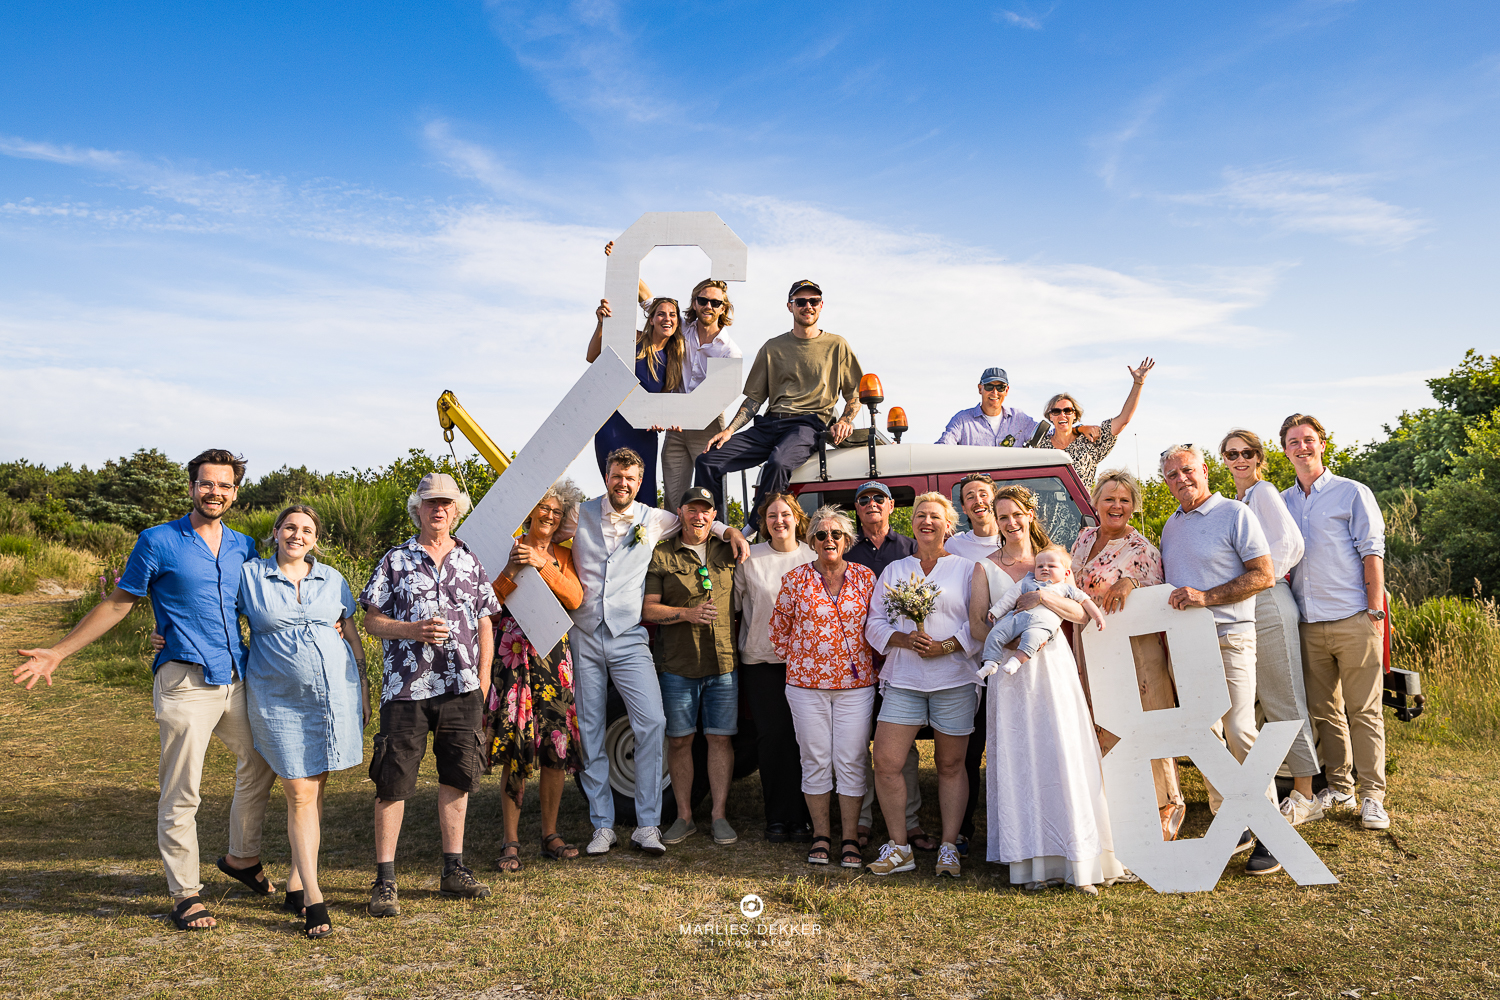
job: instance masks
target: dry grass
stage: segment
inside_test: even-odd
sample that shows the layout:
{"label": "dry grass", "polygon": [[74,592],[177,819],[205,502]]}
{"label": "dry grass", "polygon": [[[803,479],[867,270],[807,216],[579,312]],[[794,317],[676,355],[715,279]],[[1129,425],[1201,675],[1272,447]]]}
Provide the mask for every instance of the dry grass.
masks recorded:
{"label": "dry grass", "polygon": [[27,536],[0,535],[0,593],[23,594],[41,585],[50,584],[49,591],[56,594],[65,591],[79,592],[94,586],[101,561],[91,553],[70,548],[60,543],[46,542]]}
{"label": "dry grass", "polygon": [[[29,693],[9,687],[0,698],[0,747],[8,791],[0,811],[0,995],[93,997],[360,997],[857,997],[1489,997],[1499,991],[1497,882],[1500,758],[1489,742],[1430,738],[1393,722],[1392,835],[1368,833],[1345,817],[1302,828],[1342,884],[1302,890],[1283,875],[1251,881],[1233,861],[1215,893],[1161,897],[1142,885],[1107,888],[1099,900],[1056,892],[1030,897],[1009,888],[1001,868],[973,860],[955,885],[932,880],[932,855],[921,855],[919,873],[882,880],[853,873],[809,870],[795,845],[767,845],[758,839],[759,790],[754,778],[736,785],[729,807],[743,842],[723,849],[698,836],[657,861],[618,849],[604,859],[557,865],[538,858],[534,791],[522,822],[524,873],[508,878],[484,871],[498,850],[499,791],[488,781],[470,809],[468,856],[496,891],[491,900],[470,904],[439,898],[434,778],[428,769],[411,807],[397,865],[406,913],[380,922],[360,914],[371,873],[370,788],[359,768],[333,776],[328,791],[322,871],[337,931],[321,944],[301,940],[293,919],[219,875],[210,862],[222,849],[234,762],[217,742],[210,753],[199,820],[209,891],[222,926],[212,933],[182,934],[157,918],[168,906],[154,841],[156,738],[147,694],[72,680]],[[766,899],[765,921],[782,928],[817,924],[818,934],[779,936],[765,948],[723,947],[734,936],[681,933],[683,924],[743,924],[737,900],[752,891]],[[10,649],[56,636],[58,608],[0,607],[0,643]],[[273,877],[285,875],[284,806],[274,800],[266,822],[265,852]],[[577,839],[587,833],[580,795],[567,790],[562,829]],[[1208,817],[1200,785],[1194,780],[1188,832],[1202,832]],[[925,800],[936,804],[929,760],[923,774]]]}

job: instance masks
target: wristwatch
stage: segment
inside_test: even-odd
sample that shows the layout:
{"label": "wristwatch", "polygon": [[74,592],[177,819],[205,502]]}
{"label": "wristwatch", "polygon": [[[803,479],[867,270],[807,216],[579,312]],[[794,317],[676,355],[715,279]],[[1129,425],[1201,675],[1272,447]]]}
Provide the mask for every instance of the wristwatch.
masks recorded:
{"label": "wristwatch", "polygon": [[1383,610],[1379,610],[1367,608],[1366,613],[1377,621],[1377,622],[1382,621],[1387,617],[1387,612]]}

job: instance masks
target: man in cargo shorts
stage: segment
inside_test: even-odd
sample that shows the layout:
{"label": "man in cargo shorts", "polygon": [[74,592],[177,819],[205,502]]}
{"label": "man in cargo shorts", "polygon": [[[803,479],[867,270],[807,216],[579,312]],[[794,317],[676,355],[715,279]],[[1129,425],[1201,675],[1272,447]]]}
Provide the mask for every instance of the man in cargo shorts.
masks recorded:
{"label": "man in cargo shorts", "polygon": [[490,682],[494,643],[491,620],[501,609],[481,562],[451,530],[470,509],[470,501],[450,475],[430,472],[407,501],[419,534],[384,554],[359,600],[366,607],[365,630],[383,641],[384,654],[379,733],[375,737],[369,776],[376,786],[375,821],[376,874],[367,911],[374,917],[397,916],[400,912],[394,862],[406,801],[415,791],[417,773],[431,732],[439,779],[438,808],[443,857],[441,888],[443,894],[473,899],[489,897],[490,891],[463,863],[463,840],[468,796],[478,789],[483,769],[483,704]]}

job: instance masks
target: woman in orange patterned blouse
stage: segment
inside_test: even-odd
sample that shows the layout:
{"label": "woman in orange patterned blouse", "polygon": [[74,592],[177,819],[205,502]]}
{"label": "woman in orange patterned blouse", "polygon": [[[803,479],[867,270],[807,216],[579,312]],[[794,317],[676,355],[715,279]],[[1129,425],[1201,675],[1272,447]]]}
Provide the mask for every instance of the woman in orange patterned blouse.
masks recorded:
{"label": "woman in orange patterned blouse", "polygon": [[[1108,614],[1122,609],[1129,594],[1136,589],[1164,583],[1159,550],[1129,522],[1141,504],[1141,488],[1132,474],[1122,469],[1103,472],[1091,497],[1101,520],[1099,526],[1083,529],[1072,550],[1075,582]],[[1156,634],[1130,637],[1143,708],[1150,710],[1176,707],[1175,687],[1164,648]],[[1175,839],[1186,813],[1175,760],[1158,760],[1151,763],[1165,840]],[[1085,693],[1089,693],[1081,639],[1082,629],[1074,630],[1074,648]],[[1095,726],[1101,747],[1106,752],[1119,741],[1114,735]]]}
{"label": "woman in orange patterned blouse", "polygon": [[877,577],[866,567],[845,561],[844,554],[854,541],[854,523],[837,506],[824,506],[814,514],[807,529],[816,560],[785,573],[770,624],[771,643],[786,663],[787,699],[792,712],[802,763],[802,789],[812,817],[814,836],[807,862],[828,865],[831,852],[830,799],[837,779],[843,837],[840,865],[858,869],[863,863],[856,831],[865,785],[865,762],[870,736],[874,694],[873,651],[863,633]]}

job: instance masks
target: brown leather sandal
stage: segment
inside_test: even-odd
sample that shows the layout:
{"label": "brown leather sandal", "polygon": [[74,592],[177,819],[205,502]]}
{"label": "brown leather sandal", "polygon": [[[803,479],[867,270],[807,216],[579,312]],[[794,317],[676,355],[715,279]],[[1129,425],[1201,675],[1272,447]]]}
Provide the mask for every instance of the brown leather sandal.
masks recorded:
{"label": "brown leather sandal", "polygon": [[497,871],[508,874],[521,872],[523,865],[519,857],[520,842],[513,842],[502,843],[502,855],[494,861],[494,866]]}
{"label": "brown leather sandal", "polygon": [[[568,843],[562,835],[555,833],[544,835],[541,839],[541,855],[555,861],[573,860],[578,857],[578,849],[575,845]],[[563,841],[560,847],[553,849],[548,846],[554,841]]]}

